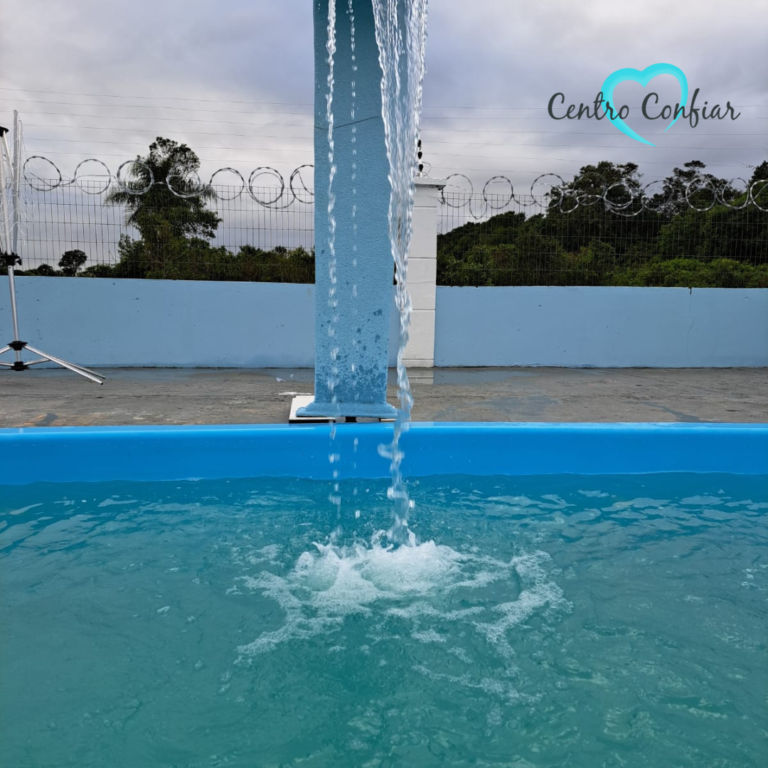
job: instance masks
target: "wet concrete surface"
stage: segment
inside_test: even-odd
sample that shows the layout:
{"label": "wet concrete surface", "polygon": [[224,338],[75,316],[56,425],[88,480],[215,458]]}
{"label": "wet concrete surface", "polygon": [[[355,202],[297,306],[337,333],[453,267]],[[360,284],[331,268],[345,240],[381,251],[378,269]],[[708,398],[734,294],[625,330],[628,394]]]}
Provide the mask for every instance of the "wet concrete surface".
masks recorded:
{"label": "wet concrete surface", "polygon": [[[417,421],[561,422],[768,422],[768,369],[608,369],[496,368],[413,370],[411,374],[415,403],[412,417]],[[63,370],[40,369],[22,372],[0,371],[0,427],[97,425],[286,423],[293,394],[312,394],[314,373],[309,369],[276,370],[204,369],[106,369],[107,382],[102,388]],[[389,401],[397,403],[395,379],[390,375]]]}

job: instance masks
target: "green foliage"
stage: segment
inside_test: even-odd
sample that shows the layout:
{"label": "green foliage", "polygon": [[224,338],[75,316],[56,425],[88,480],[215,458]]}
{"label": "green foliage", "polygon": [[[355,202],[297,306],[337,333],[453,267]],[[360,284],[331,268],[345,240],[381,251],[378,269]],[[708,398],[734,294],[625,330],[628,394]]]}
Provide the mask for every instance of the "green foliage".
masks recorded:
{"label": "green foliage", "polygon": [[34,269],[25,271],[17,270],[15,274],[30,276],[60,276],[63,274],[47,264],[43,263]]}
{"label": "green foliage", "polygon": [[671,176],[664,180],[661,191],[651,197],[651,207],[669,218],[689,211],[692,205],[695,209],[703,210],[707,208],[713,200],[713,189],[719,189],[729,199],[735,196],[735,191],[730,182],[703,172],[706,166],[703,162],[694,160],[684,164],[683,168],[674,168]]}
{"label": "green foliage", "polygon": [[[641,193],[642,187],[637,167],[634,163],[620,164],[601,162],[596,165],[585,165],[576,177],[564,187],[565,195],[555,192],[550,195],[546,216],[540,220],[541,233],[558,240],[566,251],[574,253],[596,241],[609,242],[619,257],[628,249],[643,239],[655,237],[664,221],[661,215],[653,213],[643,215],[643,228],[638,227],[632,216],[623,215],[634,211],[633,199]],[[602,194],[614,205],[621,207],[622,213],[617,213],[607,210],[601,199]]]}
{"label": "green foliage", "polygon": [[148,155],[136,158],[130,169],[130,177],[124,185],[128,191],[116,188],[107,196],[107,203],[124,205],[128,213],[126,222],[138,230],[144,242],[154,244],[158,250],[176,240],[187,238],[212,239],[221,220],[216,213],[206,207],[206,203],[215,197],[212,187],[198,184],[197,175],[200,165],[197,155],[187,146],[159,136],[150,146]]}
{"label": "green foliage", "polygon": [[751,181],[753,183],[760,180],[768,180],[768,161],[764,161],[756,167],[752,176]]}
{"label": "green foliage", "polygon": [[[565,185],[566,196],[554,190],[549,196],[546,214],[524,218],[523,214],[505,213],[481,223],[465,225],[438,237],[438,283],[442,285],[655,285],[693,287],[765,287],[768,264],[768,213],[760,208],[768,208],[768,181],[753,189],[759,208],[729,183],[704,172],[704,164],[694,160],[675,170],[651,199],[650,210],[639,210],[635,201],[643,189],[636,164],[601,163],[584,166],[574,180]],[[748,185],[768,178],[768,161],[756,167]],[[712,186],[721,191],[731,205],[713,204]],[[620,211],[607,210],[600,197],[604,194]],[[707,182],[691,183],[702,178]]]}
{"label": "green foliage", "polygon": [[84,277],[115,277],[115,266],[103,264],[96,264],[98,265],[93,265],[85,269],[80,275]]}
{"label": "green foliage", "polygon": [[[706,259],[727,258],[754,264],[766,261],[768,256],[768,214],[751,204],[737,210],[721,205],[716,205],[708,211],[699,211],[688,209],[672,218],[661,230],[659,238],[659,254],[665,258],[698,257]],[[738,207],[746,202],[746,194],[735,198],[732,204]]]}
{"label": "green foliage", "polygon": [[[748,199],[748,192],[737,194],[731,185],[707,175],[714,185],[725,186],[725,195],[731,206],[718,204],[711,207],[712,201],[711,191],[704,189],[690,196],[694,209],[688,206],[675,212],[661,230],[659,237],[659,254],[665,258],[686,257],[708,259],[730,259],[757,265],[768,261],[768,213],[760,208],[768,209],[768,162],[763,162],[755,168],[748,184],[756,198],[754,202]],[[704,164],[698,163],[695,168],[700,171]]]}
{"label": "green foliage", "polygon": [[[72,277],[77,276],[81,268],[87,260],[87,256],[82,250],[77,249],[67,251],[63,254],[58,264],[60,270],[55,269],[46,263],[44,263],[35,268],[28,270],[16,269],[15,273],[20,276],[44,276],[48,277],[57,276],[61,276]],[[3,268],[2,274],[7,273],[7,269]]]}
{"label": "green foliage", "polygon": [[475,245],[466,253],[466,258],[454,260],[450,265],[441,264],[438,258],[438,282],[443,285],[466,286],[510,286],[564,284],[565,277],[570,267],[567,255],[555,239],[545,237],[532,228],[522,232],[512,244],[506,243],[495,245]]}
{"label": "green foliage", "polygon": [[[549,196],[545,212],[527,217],[524,213],[505,212],[481,222],[471,222],[438,236],[437,279],[441,286],[606,285],[702,287],[768,287],[768,160],[757,165],[750,180],[754,202],[724,180],[706,173],[704,164],[695,160],[675,169],[651,198],[650,210],[636,210],[644,186],[636,164],[603,162],[582,167],[578,175],[565,186],[566,196],[554,191]],[[88,256],[81,250],[66,251],[59,262],[60,272],[46,264],[19,274],[53,276],[314,283],[314,252],[278,247],[267,251],[246,244],[235,253],[211,244],[221,220],[206,204],[215,196],[213,190],[198,181],[199,160],[189,146],[158,137],[146,156],[137,156],[123,190],[111,191],[106,202],[126,207],[126,221],[139,232],[138,240],[123,236],[118,246],[118,264],[84,267]],[[713,188],[720,189],[732,205],[713,204]],[[619,211],[607,209],[600,197],[605,196]]]}
{"label": "green foliage", "polygon": [[[446,285],[483,285],[491,278],[484,276],[496,259],[496,264],[505,264],[508,260],[504,248],[498,249],[497,257],[493,257],[488,249],[498,246],[505,246],[514,241],[520,229],[525,223],[525,215],[521,213],[505,212],[483,222],[470,222],[438,237],[438,283]],[[477,245],[478,241],[483,244],[479,251]]]}
{"label": "green foliage", "polygon": [[162,252],[162,259],[158,259],[158,254],[143,242],[124,237],[119,244],[120,260],[115,266],[97,265],[84,270],[83,276],[98,277],[161,279],[307,283],[314,282],[314,254],[300,248],[290,250],[280,247],[267,251],[249,246],[242,246],[236,254],[223,247],[213,247],[207,242],[199,238],[192,238],[176,242],[173,248]]}
{"label": "green foliage", "polygon": [[609,285],[630,286],[708,288],[768,288],[768,264],[755,266],[731,259],[714,259],[708,261],[686,258],[667,260],[655,260],[639,267],[618,270],[611,274]]}
{"label": "green foliage", "polygon": [[[135,227],[141,236],[137,241],[123,235],[118,246],[119,260],[115,266],[98,265],[85,270],[83,276],[143,278],[154,279],[284,282],[314,282],[314,254],[301,249],[290,250],[280,247],[267,251],[250,246],[242,246],[236,254],[223,247],[212,246],[210,240],[215,236],[220,220],[216,213],[207,208],[206,203],[214,197],[214,190],[198,182],[199,159],[188,146],[159,137],[150,147],[148,156],[138,157],[132,166],[132,177],[127,185],[130,191],[116,190],[108,196],[108,203],[125,205],[128,214],[127,223]],[[146,189],[152,179],[155,183],[143,194],[132,193]]]}
{"label": "green foliage", "polygon": [[87,260],[87,256],[82,250],[76,249],[67,251],[63,255],[59,262],[59,266],[64,276],[72,277],[76,276],[81,268]]}

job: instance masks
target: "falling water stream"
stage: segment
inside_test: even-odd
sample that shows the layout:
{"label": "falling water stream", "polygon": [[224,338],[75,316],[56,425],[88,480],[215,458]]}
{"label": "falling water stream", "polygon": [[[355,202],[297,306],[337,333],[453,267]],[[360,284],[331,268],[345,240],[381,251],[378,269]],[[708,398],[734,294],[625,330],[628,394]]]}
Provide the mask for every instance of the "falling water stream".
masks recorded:
{"label": "falling water stream", "polygon": [[[329,255],[328,267],[329,271],[329,286],[328,305],[331,310],[327,333],[330,338],[335,338],[338,319],[336,232],[334,181],[336,175],[333,100],[335,83],[334,65],[336,50],[336,2],[330,0],[328,6],[327,45],[326,43],[328,68],[326,103],[329,171],[328,186],[328,229],[327,236]],[[329,452],[329,461],[333,466],[333,491],[328,499],[336,506],[338,520],[341,509],[341,501],[338,466],[341,456],[337,453],[335,444],[336,424],[334,420],[331,427],[331,444]],[[338,395],[336,391],[338,383],[338,359],[339,347],[332,344],[330,374],[327,382],[334,406],[338,408]]]}
{"label": "falling water stream", "polygon": [[[353,321],[357,323],[358,313],[358,297],[357,274],[358,261],[357,220],[357,146],[357,128],[355,124],[357,108],[357,90],[356,34],[354,4],[354,0],[348,0],[347,12],[350,26],[350,52],[352,68],[351,95],[351,104],[349,117],[351,124],[351,151],[353,159],[350,179],[353,199],[351,214],[352,228],[352,265],[353,269],[352,294],[352,313]],[[351,362],[348,374],[354,381],[357,377],[356,362]],[[353,475],[356,469],[358,438],[354,438]],[[358,486],[356,482],[353,489],[353,501],[357,506]],[[352,339],[353,352],[357,352],[359,342],[356,337]],[[358,387],[354,386],[355,398],[359,398]],[[355,517],[359,518],[361,514],[360,509],[355,509]],[[357,359],[357,355],[353,353],[353,361]]]}
{"label": "falling water stream", "polygon": [[[396,272],[396,304],[399,314],[397,373],[399,407],[392,442],[380,447],[380,453],[390,460],[392,481],[387,495],[394,503],[394,521],[387,538],[394,544],[416,544],[416,538],[407,523],[412,505],[402,473],[403,454],[400,437],[408,430],[413,400],[404,359],[409,336],[411,301],[407,286],[408,256],[412,232],[412,217],[425,59],[427,0],[372,0],[381,74],[382,111],[391,190],[388,217],[390,246]],[[330,338],[335,337],[338,318],[338,296],[334,181],[336,176],[333,101],[335,84],[334,61],[337,54],[336,35],[336,0],[328,0],[328,15],[326,116],[328,125],[328,150],[329,164],[328,195],[329,305],[331,316],[327,331]],[[351,139],[353,200],[351,214],[353,246],[351,254],[353,269],[357,269],[356,202],[357,167],[356,129],[353,125]],[[336,426],[332,426],[329,460],[333,465],[333,491],[330,498],[340,516],[342,499],[340,493],[340,455],[336,446]],[[352,96],[350,120],[355,121],[356,98],[355,25],[353,0],[348,0],[347,14],[350,27],[350,52],[353,76],[350,84]],[[336,391],[339,383],[339,347],[332,344],[330,374],[328,385],[334,405],[338,402]],[[356,313],[357,285],[352,286],[353,317]],[[353,362],[345,375],[354,377],[356,373]]]}
{"label": "falling water stream", "polygon": [[382,106],[391,190],[388,219],[391,249],[396,269],[396,304],[399,314],[399,338],[397,360],[397,373],[399,405],[392,443],[381,450],[391,461],[392,483],[387,495],[395,502],[394,521],[388,538],[396,544],[416,544],[415,536],[407,525],[412,504],[402,473],[403,452],[400,446],[401,437],[409,426],[413,400],[404,358],[408,341],[412,306],[407,286],[408,256],[412,232],[412,219],[415,177],[425,63],[427,0],[373,0],[374,17],[382,78],[381,84]]}

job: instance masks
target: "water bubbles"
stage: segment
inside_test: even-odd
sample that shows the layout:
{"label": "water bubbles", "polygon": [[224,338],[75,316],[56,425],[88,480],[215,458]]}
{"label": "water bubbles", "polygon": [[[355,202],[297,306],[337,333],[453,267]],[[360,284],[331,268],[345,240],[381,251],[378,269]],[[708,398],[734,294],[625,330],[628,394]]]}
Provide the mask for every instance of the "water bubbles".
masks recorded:
{"label": "water bubbles", "polygon": [[[504,665],[514,653],[511,642],[515,629],[535,615],[551,609],[569,610],[561,588],[552,580],[549,554],[539,551],[505,560],[474,553],[464,553],[432,541],[417,543],[412,533],[407,547],[387,544],[387,534],[380,530],[368,541],[340,547],[332,537],[328,544],[315,543],[310,550],[302,552],[292,567],[238,578],[238,583],[277,602],[284,612],[283,625],[262,633],[251,642],[237,648],[244,658],[264,654],[285,643],[302,642],[319,635],[331,635],[343,630],[345,619],[357,616],[378,616],[393,627],[404,624],[406,632],[419,642],[441,644],[445,635],[473,637]],[[488,590],[492,585],[505,600],[488,602]],[[355,520],[363,516],[360,509],[354,510]],[[372,634],[369,641],[378,642]]]}

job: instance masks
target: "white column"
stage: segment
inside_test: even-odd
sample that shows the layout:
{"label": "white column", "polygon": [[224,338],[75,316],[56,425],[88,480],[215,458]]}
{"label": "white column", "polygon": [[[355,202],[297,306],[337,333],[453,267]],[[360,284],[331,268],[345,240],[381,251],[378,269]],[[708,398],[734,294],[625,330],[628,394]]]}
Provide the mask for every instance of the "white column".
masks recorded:
{"label": "white column", "polygon": [[437,237],[437,218],[441,191],[446,185],[445,181],[418,176],[416,180],[413,215],[413,229],[408,264],[408,288],[412,302],[412,311],[409,342],[405,352],[405,366],[412,368],[434,368]]}

